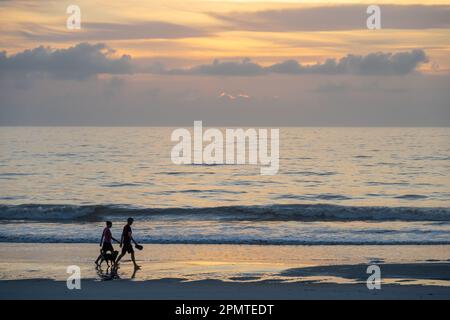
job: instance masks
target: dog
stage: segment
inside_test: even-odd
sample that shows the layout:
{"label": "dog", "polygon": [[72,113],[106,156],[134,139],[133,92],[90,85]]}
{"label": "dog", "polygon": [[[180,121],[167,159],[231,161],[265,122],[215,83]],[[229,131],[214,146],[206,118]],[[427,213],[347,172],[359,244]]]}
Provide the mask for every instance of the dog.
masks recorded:
{"label": "dog", "polygon": [[104,260],[107,264],[109,268],[110,264],[108,263],[111,262],[111,266],[114,265],[115,262],[119,253],[119,252],[115,250],[116,251],[110,252],[112,251],[103,252],[101,249],[101,259],[99,265],[100,267]]}

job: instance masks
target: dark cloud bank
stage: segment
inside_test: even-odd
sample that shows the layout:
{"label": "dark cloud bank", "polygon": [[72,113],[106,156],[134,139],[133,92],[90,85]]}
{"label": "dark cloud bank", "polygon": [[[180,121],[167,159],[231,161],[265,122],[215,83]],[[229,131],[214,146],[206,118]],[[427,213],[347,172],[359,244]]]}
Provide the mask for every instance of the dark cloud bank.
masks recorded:
{"label": "dark cloud bank", "polygon": [[81,80],[101,74],[112,74],[151,73],[169,75],[243,76],[254,76],[268,74],[290,74],[294,75],[311,74],[323,74],[327,75],[344,74],[367,76],[374,75],[404,75],[415,71],[419,65],[428,61],[425,51],[418,49],[406,52],[390,53],[377,52],[366,55],[359,55],[349,54],[339,59],[328,59],[324,62],[310,65],[302,64],[295,60],[288,60],[268,66],[263,66],[248,59],[244,59],[239,62],[228,61],[222,62],[216,60],[211,64],[200,65],[185,69],[166,69],[163,65],[159,64],[144,68],[134,65],[132,59],[128,54],[117,57],[113,56],[114,51],[103,44],[81,43],[75,46],[65,49],[53,49],[41,46],[33,49],[27,50],[8,56],[6,52],[0,52],[0,73],[5,74],[11,73],[21,75],[36,74],[46,74],[59,79],[72,79]]}
{"label": "dark cloud bank", "polygon": [[6,52],[0,52],[0,72],[3,74],[9,73],[18,74],[27,74],[40,73],[47,74],[59,79],[76,79],[81,80],[95,76],[98,74],[128,74],[132,72],[131,58],[128,54],[117,58],[112,57],[114,50],[110,49],[104,44],[98,44],[80,43],[78,45],[64,49],[52,49],[48,47],[41,46],[33,49],[23,51],[14,55],[7,56]]}
{"label": "dark cloud bank", "polygon": [[409,52],[389,53],[372,53],[365,56],[349,54],[339,60],[333,59],[328,59],[324,62],[311,65],[303,65],[295,60],[288,60],[265,67],[253,62],[249,59],[245,59],[240,62],[221,62],[217,59],[211,64],[202,65],[187,69],[163,70],[162,73],[173,74],[213,75],[228,76],[252,76],[271,73],[300,75],[303,74],[338,74],[369,75],[405,75],[415,70],[420,64],[429,61],[424,51],[417,49]]}

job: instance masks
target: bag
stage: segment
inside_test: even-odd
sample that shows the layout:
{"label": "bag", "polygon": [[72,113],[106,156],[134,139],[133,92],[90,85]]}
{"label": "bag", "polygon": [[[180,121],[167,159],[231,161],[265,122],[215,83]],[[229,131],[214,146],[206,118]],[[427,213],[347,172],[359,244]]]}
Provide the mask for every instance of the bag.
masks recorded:
{"label": "bag", "polygon": [[142,245],[136,244],[135,247],[136,249],[141,250],[143,249],[143,246]]}

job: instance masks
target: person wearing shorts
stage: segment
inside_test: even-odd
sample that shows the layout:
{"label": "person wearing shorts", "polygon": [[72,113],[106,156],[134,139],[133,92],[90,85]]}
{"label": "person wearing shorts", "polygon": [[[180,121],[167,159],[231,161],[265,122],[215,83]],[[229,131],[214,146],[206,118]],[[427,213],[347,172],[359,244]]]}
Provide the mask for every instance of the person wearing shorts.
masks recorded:
{"label": "person wearing shorts", "polygon": [[98,263],[102,256],[109,251],[112,253],[114,252],[114,249],[112,245],[112,240],[117,241],[115,242],[119,243],[119,241],[113,237],[111,232],[112,222],[110,221],[106,221],[106,227],[104,228],[100,242],[100,248],[101,246],[100,254],[96,260],[95,263],[98,267]]}
{"label": "person wearing shorts", "polygon": [[127,224],[124,226],[121,239],[120,245],[122,249],[121,253],[117,259],[115,264],[117,265],[118,263],[124,255],[128,253],[131,255],[131,259],[134,265],[135,269],[139,269],[141,267],[136,263],[135,259],[134,250],[132,243],[132,242],[136,245],[138,245],[136,241],[133,239],[131,226],[133,223],[134,219],[132,218],[128,218],[127,220]]}

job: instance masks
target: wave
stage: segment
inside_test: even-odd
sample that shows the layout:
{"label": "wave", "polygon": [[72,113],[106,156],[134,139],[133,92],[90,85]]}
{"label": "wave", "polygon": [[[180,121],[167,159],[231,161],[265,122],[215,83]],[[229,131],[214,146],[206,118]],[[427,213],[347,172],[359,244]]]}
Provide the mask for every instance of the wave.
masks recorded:
{"label": "wave", "polygon": [[414,207],[351,206],[345,206],[325,204],[286,204],[259,206],[231,206],[194,208],[190,207],[178,208],[143,208],[121,205],[63,205],[41,204],[25,204],[21,205],[0,205],[0,220],[57,221],[99,221],[108,218],[112,219],[131,216],[146,219],[162,219],[173,218],[177,219],[222,220],[255,221],[432,221],[443,222],[450,221],[450,208]]}
{"label": "wave", "polygon": [[[292,239],[252,239],[230,238],[212,238],[214,239],[190,238],[186,237],[182,238],[161,238],[139,237],[139,243],[144,244],[173,244],[224,245],[228,244],[251,245],[296,245],[321,246],[326,245],[330,246],[335,245],[351,245],[355,246],[372,245],[450,245],[450,241],[442,240],[396,240],[387,239],[385,240],[341,240],[337,239],[331,240],[314,240]],[[69,238],[60,237],[30,236],[8,236],[0,235],[0,242],[11,243],[93,243],[97,244],[98,238],[77,237]],[[114,244],[115,247],[119,245]]]}
{"label": "wave", "polygon": [[428,197],[424,195],[408,194],[406,195],[397,196],[394,198],[400,199],[413,200],[424,199],[428,198]]}
{"label": "wave", "polygon": [[326,171],[322,172],[306,171],[288,171],[284,173],[290,175],[314,176],[329,176],[338,174],[336,172]]}

